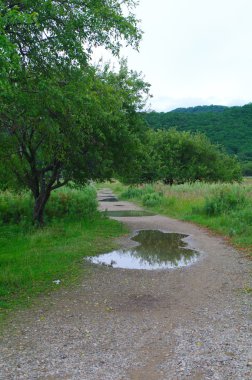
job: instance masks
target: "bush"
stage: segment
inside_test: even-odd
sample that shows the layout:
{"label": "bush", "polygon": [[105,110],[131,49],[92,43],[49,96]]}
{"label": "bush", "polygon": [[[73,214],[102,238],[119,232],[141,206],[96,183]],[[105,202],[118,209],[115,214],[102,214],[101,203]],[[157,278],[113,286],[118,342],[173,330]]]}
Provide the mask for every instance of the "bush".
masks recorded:
{"label": "bush", "polygon": [[[88,186],[80,190],[72,189],[64,189],[56,191],[52,193],[45,210],[45,216],[47,220],[49,219],[67,217],[90,218],[94,216],[97,211],[97,202],[95,189],[91,186]],[[0,224],[10,224],[27,223],[31,224],[33,212],[33,200],[30,194],[26,192],[15,194],[9,191],[0,192]]]}
{"label": "bush", "polygon": [[130,186],[126,191],[121,194],[121,197],[127,199],[141,198],[146,194],[150,194],[155,192],[154,188],[150,185],[147,185],[143,187],[136,187]]}
{"label": "bush", "polygon": [[131,199],[138,198],[142,196],[142,189],[134,187],[130,187],[120,195],[122,196],[120,197],[127,199]]}
{"label": "bush", "polygon": [[9,191],[5,191],[0,193],[0,223],[5,224],[12,223],[16,224],[20,223],[25,220],[32,220],[32,199],[28,193],[13,194],[13,193]]}
{"label": "bush", "polygon": [[207,198],[205,202],[204,211],[207,215],[214,216],[220,215],[224,213],[229,213],[235,210],[240,209],[245,206],[247,202],[246,195],[244,189],[237,187],[231,187],[225,186],[218,189],[213,193],[211,197]]}
{"label": "bush", "polygon": [[236,215],[235,215],[238,220],[243,221],[246,225],[251,226],[252,226],[252,208],[250,205],[250,208],[243,209],[237,212]]}
{"label": "bush", "polygon": [[252,176],[252,162],[247,162],[246,164],[245,162],[242,166],[242,171],[244,176]]}
{"label": "bush", "polygon": [[89,218],[93,216],[97,211],[97,207],[98,205],[96,197],[96,192],[95,188],[91,186],[87,186],[82,190],[68,189],[59,191],[52,193],[51,197],[48,202],[45,213],[46,216],[50,218],[58,218],[66,216],[71,217]]}
{"label": "bush", "polygon": [[142,198],[143,205],[147,207],[152,207],[160,205],[163,199],[163,196],[161,194],[157,193],[148,193],[150,194],[145,194]]}

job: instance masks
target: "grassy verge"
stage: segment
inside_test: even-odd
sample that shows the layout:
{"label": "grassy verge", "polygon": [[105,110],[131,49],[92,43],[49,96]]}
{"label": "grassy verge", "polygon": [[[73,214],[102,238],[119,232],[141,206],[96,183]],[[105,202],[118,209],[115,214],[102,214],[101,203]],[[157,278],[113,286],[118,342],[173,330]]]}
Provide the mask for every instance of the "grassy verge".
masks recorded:
{"label": "grassy verge", "polygon": [[131,200],[151,211],[168,216],[174,217],[178,219],[194,222],[211,230],[227,237],[231,243],[246,251],[252,256],[252,182],[248,180],[241,184],[211,184],[201,183],[167,186],[159,183],[152,185],[146,185],[134,187],[125,186],[118,182],[111,183],[107,183],[106,186],[111,188],[121,199]]}
{"label": "grassy verge", "polygon": [[[58,218],[54,218],[42,229],[34,229],[29,223],[23,224],[6,223],[1,225],[0,234],[0,322],[13,309],[30,305],[39,294],[47,293],[62,286],[73,284],[85,270],[84,257],[94,255],[112,249],[114,245],[113,238],[121,235],[127,231],[119,222],[103,218],[95,211],[92,215],[73,218],[73,213]],[[55,283],[56,279],[60,281],[59,284]],[[79,196],[83,199],[83,193]]]}

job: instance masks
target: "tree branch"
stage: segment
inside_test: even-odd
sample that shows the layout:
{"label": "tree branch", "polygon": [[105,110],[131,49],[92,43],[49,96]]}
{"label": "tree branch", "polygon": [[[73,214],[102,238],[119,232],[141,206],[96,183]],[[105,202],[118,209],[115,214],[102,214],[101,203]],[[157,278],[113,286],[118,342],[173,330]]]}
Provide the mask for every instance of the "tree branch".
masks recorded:
{"label": "tree branch", "polygon": [[69,182],[69,179],[66,180],[62,181],[64,182],[57,182],[56,185],[52,186],[51,190],[54,190],[61,187],[65,185]]}

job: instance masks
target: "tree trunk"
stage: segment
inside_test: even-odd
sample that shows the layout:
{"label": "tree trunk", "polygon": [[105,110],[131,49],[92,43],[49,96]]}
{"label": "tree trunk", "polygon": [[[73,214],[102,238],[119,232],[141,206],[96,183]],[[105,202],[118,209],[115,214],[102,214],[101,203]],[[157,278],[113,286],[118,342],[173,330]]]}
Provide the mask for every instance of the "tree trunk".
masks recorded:
{"label": "tree trunk", "polygon": [[174,182],[173,178],[166,178],[163,180],[164,184],[172,186]]}
{"label": "tree trunk", "polygon": [[33,221],[35,225],[39,226],[43,226],[44,224],[44,212],[46,204],[50,196],[50,192],[42,192],[36,199],[35,197],[33,216]]}

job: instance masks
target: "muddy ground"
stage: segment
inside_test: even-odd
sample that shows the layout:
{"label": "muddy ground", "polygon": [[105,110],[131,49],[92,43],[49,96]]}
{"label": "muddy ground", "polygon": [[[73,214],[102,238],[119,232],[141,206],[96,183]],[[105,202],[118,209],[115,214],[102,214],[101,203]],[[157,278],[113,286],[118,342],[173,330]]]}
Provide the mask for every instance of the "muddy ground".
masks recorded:
{"label": "muddy ground", "polygon": [[[252,318],[251,295],[246,291],[251,285],[251,272],[252,262],[227,244],[222,238],[213,236],[206,231],[194,225],[157,215],[152,216],[117,218],[127,224],[132,234],[139,229],[157,229],[167,232],[177,232],[190,236],[190,244],[201,253],[199,260],[191,266],[178,269],[154,271],[115,269],[110,267],[90,265],[89,273],[75,288],[63,289],[47,297],[41,297],[39,306],[18,313],[13,317],[5,331],[0,344],[0,379],[30,379],[123,380],[174,380],[178,379],[203,380],[208,379],[243,380],[252,379]],[[100,208],[104,210],[140,209],[128,202],[101,201]],[[132,246],[129,235],[119,240],[121,247]],[[100,192],[100,201],[112,195],[109,190]]]}

